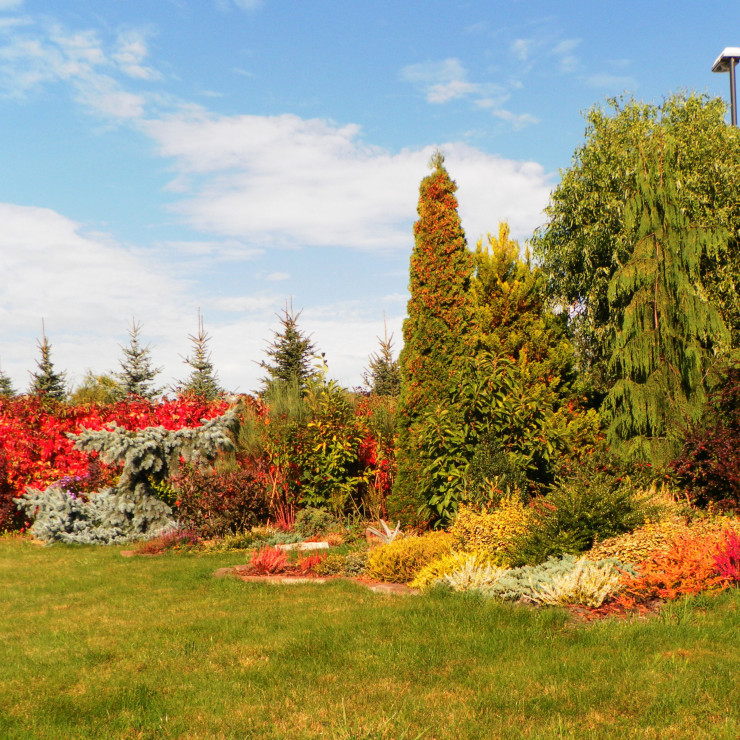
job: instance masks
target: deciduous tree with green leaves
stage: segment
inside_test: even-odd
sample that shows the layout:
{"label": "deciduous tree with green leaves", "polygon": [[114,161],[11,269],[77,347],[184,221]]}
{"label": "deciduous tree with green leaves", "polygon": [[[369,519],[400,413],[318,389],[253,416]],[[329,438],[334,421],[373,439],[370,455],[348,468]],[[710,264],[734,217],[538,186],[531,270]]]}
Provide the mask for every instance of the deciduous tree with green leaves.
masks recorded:
{"label": "deciduous tree with green leaves", "polygon": [[715,251],[705,251],[694,275],[702,279],[702,289],[717,308],[731,333],[733,346],[740,345],[740,169],[740,131],[724,122],[726,106],[723,100],[693,93],[681,93],[669,96],[659,106],[623,98],[610,100],[606,109],[597,106],[587,114],[586,142],[576,150],[571,167],[564,171],[547,207],[548,223],[534,236],[533,247],[548,277],[550,296],[571,314],[570,327],[575,341],[580,370],[588,374],[598,400],[604,397],[613,383],[616,366],[609,361],[623,322],[624,303],[609,301],[609,286],[616,273],[629,261],[635,245],[634,234],[625,221],[626,208],[638,187],[642,158],[656,156],[663,138],[671,138],[676,153],[671,163],[675,202],[690,224],[707,229],[725,229],[729,239]]}

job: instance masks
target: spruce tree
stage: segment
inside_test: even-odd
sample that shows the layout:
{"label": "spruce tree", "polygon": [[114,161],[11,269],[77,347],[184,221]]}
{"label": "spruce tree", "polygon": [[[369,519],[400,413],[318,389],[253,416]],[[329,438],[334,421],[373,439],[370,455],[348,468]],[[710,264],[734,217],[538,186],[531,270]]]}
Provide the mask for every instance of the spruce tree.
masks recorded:
{"label": "spruce tree", "polygon": [[162,370],[162,368],[153,368],[151,363],[150,346],[142,347],[139,341],[139,334],[142,326],[134,319],[129,333],[130,341],[128,346],[122,346],[124,357],[120,362],[122,370],[115,375],[120,387],[120,393],[123,397],[130,396],[135,396],[151,400],[160,394],[162,390],[154,387],[151,382]]}
{"label": "spruce tree", "polygon": [[15,396],[16,392],[12,384],[11,378],[0,368],[0,398],[10,398]]}
{"label": "spruce tree", "polygon": [[202,316],[198,310],[198,334],[188,336],[193,345],[192,355],[185,357],[184,362],[193,369],[188,380],[180,382],[177,392],[181,394],[193,395],[207,401],[211,401],[222,395],[223,391],[218,382],[211,360],[211,354],[207,347],[210,338],[204,329]]}
{"label": "spruce tree", "polygon": [[389,337],[384,324],[384,338],[377,337],[380,345],[379,351],[370,355],[369,360],[369,368],[364,374],[364,380],[371,393],[377,396],[390,397],[397,397],[400,392],[400,368],[398,359],[393,357],[393,334]]}
{"label": "spruce tree", "polygon": [[272,362],[260,361],[260,366],[268,371],[268,377],[262,379],[265,391],[269,390],[270,386],[276,382],[297,383],[300,388],[304,389],[309,378],[315,374],[312,368],[312,361],[315,356],[316,350],[309,336],[304,335],[297,325],[301,312],[294,314],[292,308],[286,304],[282,314],[278,316],[282,329],[274,333],[274,339],[265,352]]}
{"label": "spruce tree", "polygon": [[420,498],[420,490],[429,489],[431,484],[420,460],[419,425],[425,413],[451,397],[456,370],[460,360],[469,354],[470,290],[472,270],[472,260],[457,211],[456,186],[445,169],[443,156],[438,151],[431,160],[432,173],[421,182],[418,209],[419,220],[414,225],[415,244],[410,261],[410,297],[407,308],[408,315],[403,326],[404,346],[400,354],[401,386],[399,405],[399,435],[397,449],[398,472],[389,505],[390,513],[408,520],[414,518],[417,510],[424,507],[426,502]]}
{"label": "spruce tree", "polygon": [[609,421],[608,439],[614,449],[629,458],[664,465],[678,450],[679,436],[687,424],[698,420],[706,395],[707,378],[716,355],[729,345],[730,335],[717,309],[708,301],[702,286],[700,269],[703,257],[717,255],[726,245],[727,233],[720,228],[706,229],[691,224],[680,205],[675,177],[675,152],[669,140],[663,140],[657,155],[643,153],[635,190],[625,211],[625,228],[635,236],[632,255],[616,272],[609,285],[608,297],[611,304],[623,312],[623,320],[615,340],[609,365],[617,380],[604,401]]}
{"label": "spruce tree", "polygon": [[51,347],[45,334],[44,326],[42,321],[42,340],[37,344],[42,357],[37,361],[38,371],[31,374],[32,380],[29,394],[38,396],[46,400],[64,401],[66,397],[65,378],[64,373],[56,373],[51,358]]}

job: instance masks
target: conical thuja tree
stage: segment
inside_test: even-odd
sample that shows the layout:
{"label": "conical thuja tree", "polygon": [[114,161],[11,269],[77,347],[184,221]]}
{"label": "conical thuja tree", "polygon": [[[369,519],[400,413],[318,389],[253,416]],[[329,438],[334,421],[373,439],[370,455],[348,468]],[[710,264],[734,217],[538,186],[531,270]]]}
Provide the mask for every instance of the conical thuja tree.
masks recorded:
{"label": "conical thuja tree", "polygon": [[211,354],[207,346],[210,338],[204,329],[202,316],[198,310],[198,334],[188,336],[193,345],[192,354],[184,358],[184,362],[193,369],[189,379],[181,382],[177,390],[181,394],[192,395],[210,402],[223,394],[223,390],[220,386],[211,359]]}
{"label": "conical thuja tree", "polygon": [[673,177],[673,152],[669,141],[663,141],[656,156],[643,156],[635,191],[625,211],[625,226],[634,236],[634,248],[630,258],[615,274],[609,285],[608,298],[612,305],[624,307],[623,320],[611,352],[610,367],[617,379],[606,399],[604,407],[610,420],[608,438],[612,446],[626,457],[662,465],[677,452],[680,434],[687,424],[698,419],[706,397],[707,381],[716,356],[729,346],[729,333],[717,309],[707,300],[700,278],[700,262],[704,255],[714,256],[726,243],[727,233],[720,229],[709,230],[690,223],[680,207],[676,192],[678,184]]}
{"label": "conical thuja tree", "polygon": [[41,356],[37,363],[38,371],[31,373],[32,379],[29,393],[44,399],[62,401],[66,398],[65,374],[56,372],[51,357],[51,347],[45,334],[45,330],[42,321],[42,339],[38,344]]}
{"label": "conical thuja tree", "polygon": [[163,369],[152,367],[150,347],[141,345],[139,339],[141,324],[134,319],[129,333],[130,341],[128,345],[122,348],[125,357],[120,361],[121,371],[116,376],[122,396],[135,396],[152,400],[161,393],[161,389],[154,387],[151,382]]}
{"label": "conical thuja tree", "polygon": [[412,520],[416,512],[427,504],[420,491],[431,488],[420,456],[419,427],[425,413],[451,397],[458,363],[468,352],[470,309],[469,293],[472,270],[472,260],[457,211],[456,186],[445,169],[443,156],[436,152],[431,161],[432,173],[421,181],[418,208],[419,219],[414,226],[415,243],[410,260],[410,296],[403,328],[404,346],[400,354],[401,390],[399,405],[399,435],[397,447],[398,472],[392,496],[388,503],[389,513]]}

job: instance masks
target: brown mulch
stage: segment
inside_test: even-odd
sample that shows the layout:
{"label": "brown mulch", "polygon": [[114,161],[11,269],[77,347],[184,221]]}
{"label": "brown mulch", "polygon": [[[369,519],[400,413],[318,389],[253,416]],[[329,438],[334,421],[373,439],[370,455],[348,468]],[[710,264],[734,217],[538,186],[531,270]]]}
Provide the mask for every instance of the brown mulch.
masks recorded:
{"label": "brown mulch", "polygon": [[420,591],[401,584],[397,584],[374,581],[366,578],[341,576],[319,576],[311,574],[297,576],[288,574],[260,575],[250,574],[250,565],[239,565],[232,567],[217,569],[213,575],[218,578],[225,577],[235,577],[246,582],[267,583],[287,585],[311,583],[322,584],[332,581],[341,580],[353,582],[363,586],[374,592],[395,595],[419,595]]}

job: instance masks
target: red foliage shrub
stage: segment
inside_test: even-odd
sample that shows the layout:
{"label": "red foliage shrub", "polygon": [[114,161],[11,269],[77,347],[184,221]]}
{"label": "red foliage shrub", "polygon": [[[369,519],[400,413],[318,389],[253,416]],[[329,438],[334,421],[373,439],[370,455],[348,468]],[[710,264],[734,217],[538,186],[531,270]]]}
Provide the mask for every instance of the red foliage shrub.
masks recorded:
{"label": "red foliage shrub", "polygon": [[182,471],[171,480],[176,496],[174,507],[179,520],[205,537],[216,537],[241,532],[266,521],[269,515],[269,501],[267,487],[256,470],[245,462],[244,466],[224,473],[212,468],[200,469],[185,465]]}
{"label": "red foliage shrub", "polygon": [[286,553],[277,547],[265,547],[252,553],[251,564],[253,572],[258,575],[273,575],[284,571],[288,564],[288,559]]}
{"label": "red foliage shrub", "polygon": [[118,473],[96,462],[94,457],[75,450],[73,441],[66,435],[80,433],[83,429],[98,430],[113,422],[126,429],[136,430],[151,426],[162,426],[169,430],[199,426],[202,419],[210,419],[223,413],[229,405],[224,401],[209,403],[190,398],[154,403],[141,399],[133,398],[113,404],[89,404],[77,406],[41,400],[35,397],[22,396],[11,398],[0,398],[0,456],[5,461],[0,464],[0,530],[19,523],[12,499],[21,496],[28,485],[43,489],[58,481],[77,494],[89,492],[113,483]]}
{"label": "red foliage shrub", "polygon": [[672,462],[679,483],[689,494],[697,505],[715,503],[726,509],[740,509],[740,363],[736,363],[727,368],[725,379],[710,400],[701,424],[695,426],[687,433],[682,451],[677,459]]}
{"label": "red foliage shrub", "polygon": [[736,531],[728,530],[723,535],[724,539],[719,544],[718,549],[714,557],[715,566],[718,574],[729,581],[735,583],[740,583],[740,537]]}
{"label": "red foliage shrub", "polygon": [[311,572],[313,572],[317,565],[327,558],[326,556],[321,554],[314,554],[301,558],[300,557],[295,565],[301,574],[306,575]]}

